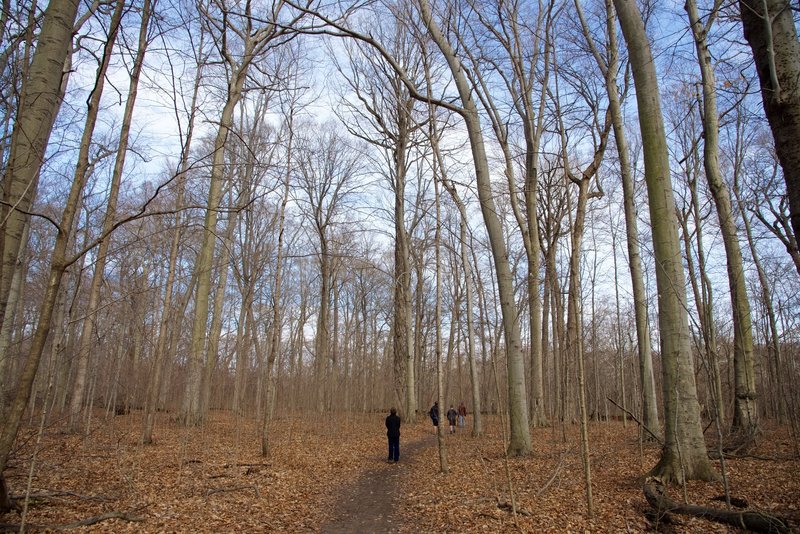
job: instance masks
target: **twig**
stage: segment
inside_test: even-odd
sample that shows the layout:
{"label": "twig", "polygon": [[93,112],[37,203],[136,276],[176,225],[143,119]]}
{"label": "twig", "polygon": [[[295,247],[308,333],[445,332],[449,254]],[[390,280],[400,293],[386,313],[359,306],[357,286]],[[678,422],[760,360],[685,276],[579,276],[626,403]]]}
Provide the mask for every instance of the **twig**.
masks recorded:
{"label": "twig", "polygon": [[542,488],[540,488],[536,495],[539,496],[546,491],[549,486],[551,485],[558,475],[560,471],[563,464],[563,456],[559,456],[559,462],[554,471],[551,477]]}
{"label": "twig", "polygon": [[206,497],[217,493],[230,492],[251,489],[255,492],[256,496],[260,498],[260,495],[258,489],[255,485],[249,485],[245,486],[239,486],[227,488],[222,488],[210,489],[206,491]]}
{"label": "twig", "polygon": [[[28,524],[27,528],[38,530],[70,530],[80,527],[93,525],[111,519],[120,519],[131,522],[139,522],[144,521],[144,518],[132,515],[130,512],[110,512],[103,514],[87,518],[70,524],[54,525],[40,525]],[[11,524],[0,524],[0,531],[5,532],[19,532],[21,525]]]}
{"label": "twig", "polygon": [[621,406],[616,402],[609,397],[606,397],[606,399],[617,407],[624,412],[631,416],[638,425],[639,425],[649,434],[661,445],[663,445],[663,441],[631,412]]}
{"label": "twig", "polygon": [[[65,491],[42,491],[44,492],[30,493],[28,497],[41,499],[63,497],[73,497],[81,500],[107,502],[113,502],[117,500],[116,498],[104,496],[82,495],[73,492]],[[16,495],[11,497],[14,500],[20,500],[25,498],[24,495]]]}

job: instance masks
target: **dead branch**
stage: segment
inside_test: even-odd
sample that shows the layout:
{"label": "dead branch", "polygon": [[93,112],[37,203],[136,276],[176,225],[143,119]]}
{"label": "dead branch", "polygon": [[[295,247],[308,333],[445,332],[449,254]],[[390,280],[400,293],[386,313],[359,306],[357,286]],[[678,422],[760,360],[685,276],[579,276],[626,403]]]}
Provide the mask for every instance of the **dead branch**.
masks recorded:
{"label": "dead branch", "polygon": [[250,467],[248,468],[257,467],[270,467],[272,463],[266,462],[261,462],[259,463],[227,463],[222,465],[222,468],[243,467]]}
{"label": "dead branch", "polygon": [[536,495],[539,496],[546,491],[548,487],[552,484],[559,474],[562,466],[564,462],[563,456],[559,456],[559,462],[554,471],[551,477],[545,484],[542,488],[540,488]]}
{"label": "dead branch", "polygon": [[[140,522],[145,520],[142,517],[133,515],[131,512],[110,512],[103,514],[87,518],[73,523],[60,525],[46,525],[26,524],[26,529],[37,530],[69,530],[81,527],[93,525],[111,519],[119,519],[131,522]],[[22,526],[15,524],[0,524],[0,532],[19,532]]]}
{"label": "dead branch", "polygon": [[214,494],[218,493],[231,492],[245,490],[253,490],[256,496],[260,498],[260,495],[258,489],[255,485],[248,485],[244,486],[238,486],[226,488],[221,488],[211,489],[207,490],[205,496],[207,497]]}
{"label": "dead branch", "polygon": [[649,477],[645,483],[643,490],[648,503],[657,511],[659,517],[672,513],[694,516],[756,532],[788,534],[790,530],[785,521],[779,518],[762,512],[746,511],[734,511],[689,504],[681,504],[668,497],[665,485],[658,478]]}
{"label": "dead branch", "polygon": [[[45,499],[63,497],[72,497],[84,501],[113,502],[117,500],[116,498],[100,495],[83,495],[68,491],[53,490],[55,491],[42,491],[28,494],[28,498],[35,499]],[[26,496],[24,495],[13,495],[11,500],[24,500]]]}
{"label": "dead branch", "polygon": [[663,445],[663,441],[631,412],[621,406],[616,402],[609,397],[606,397],[606,399],[627,414],[655,440],[661,445]]}
{"label": "dead branch", "polygon": [[518,506],[515,511],[512,504],[504,501],[497,504],[497,508],[505,511],[510,512],[514,511],[518,514],[525,516],[529,516],[533,514],[532,513]]}

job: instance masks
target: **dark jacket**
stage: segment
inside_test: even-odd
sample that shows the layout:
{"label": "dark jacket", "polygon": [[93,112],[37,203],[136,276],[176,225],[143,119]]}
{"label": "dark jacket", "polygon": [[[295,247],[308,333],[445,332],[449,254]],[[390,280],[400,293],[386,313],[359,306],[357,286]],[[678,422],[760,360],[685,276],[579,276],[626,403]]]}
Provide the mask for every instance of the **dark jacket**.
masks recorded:
{"label": "dark jacket", "polygon": [[454,408],[450,408],[446,414],[448,421],[451,425],[455,423],[457,415],[457,413],[455,409]]}
{"label": "dark jacket", "polygon": [[395,414],[390,414],[386,419],[385,423],[387,430],[387,437],[400,437],[400,432],[401,420],[399,416]]}

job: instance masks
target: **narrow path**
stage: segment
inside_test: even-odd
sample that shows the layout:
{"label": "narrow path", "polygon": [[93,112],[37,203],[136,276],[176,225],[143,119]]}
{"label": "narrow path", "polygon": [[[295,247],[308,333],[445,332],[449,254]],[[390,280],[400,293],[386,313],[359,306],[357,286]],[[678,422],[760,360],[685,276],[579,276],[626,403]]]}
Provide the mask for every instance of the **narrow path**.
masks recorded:
{"label": "narrow path", "polygon": [[400,493],[401,480],[406,470],[410,468],[410,461],[419,450],[435,445],[434,435],[406,444],[401,443],[401,458],[399,464],[390,464],[384,463],[368,471],[360,478],[351,484],[343,487],[336,503],[337,517],[322,527],[320,532],[324,534],[377,533],[389,533],[396,532],[400,525],[394,521],[394,504]]}

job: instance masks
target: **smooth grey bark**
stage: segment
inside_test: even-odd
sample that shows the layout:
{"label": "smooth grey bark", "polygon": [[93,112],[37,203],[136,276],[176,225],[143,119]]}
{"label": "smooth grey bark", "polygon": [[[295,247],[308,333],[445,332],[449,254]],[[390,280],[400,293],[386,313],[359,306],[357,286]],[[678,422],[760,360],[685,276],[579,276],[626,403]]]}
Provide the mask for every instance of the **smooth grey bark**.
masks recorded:
{"label": "smooth grey bark", "polygon": [[[89,108],[75,172],[65,208],[62,214],[50,262],[50,272],[39,313],[39,320],[32,338],[29,351],[9,411],[1,413],[0,450],[0,513],[12,508],[3,474],[24,413],[31,398],[31,393],[52,322],[52,318],[58,298],[61,281],[68,266],[82,257],[88,247],[72,258],[67,258],[67,251],[76,214],[80,206],[79,197],[85,185],[89,170],[88,151],[96,120],[106,72],[120,20],[118,16],[112,24],[95,81],[95,88],[88,104]],[[61,33],[68,29],[66,38],[70,37],[76,11],[72,12],[72,19],[63,18],[70,7],[58,1],[50,3],[45,18],[53,7],[53,17],[58,20],[44,23],[48,31],[44,44],[40,41],[45,32],[44,27],[33,63],[46,70],[49,62],[62,51],[56,51],[52,46],[64,37]],[[52,124],[63,93],[52,99],[50,94],[39,94],[33,99],[48,102],[54,107],[48,110],[34,106],[35,111],[43,120],[49,116],[50,125],[42,125],[47,131],[45,136],[38,139],[25,139],[29,143],[38,143],[43,155]],[[40,78],[33,86],[46,93],[46,85]],[[42,162],[40,158],[38,163],[28,159],[28,165],[37,165],[34,178],[38,179],[38,171]],[[16,178],[9,162],[6,177],[10,182]],[[57,76],[60,82],[64,57],[62,55]],[[69,48],[68,40],[63,43],[65,50]],[[20,127],[24,128],[25,120],[20,120]],[[20,229],[23,236],[26,232],[24,227]],[[36,60],[40,53],[46,56]],[[6,219],[6,224],[10,226],[11,222]]]}
{"label": "smooth grey bark", "polygon": [[507,378],[510,431],[508,451],[511,456],[530,454],[531,442],[526,394],[524,361],[518,319],[518,310],[514,296],[514,284],[508,260],[508,253],[492,190],[488,163],[478,110],[472,95],[471,88],[465,76],[461,62],[434,19],[428,0],[417,0],[424,23],[432,39],[444,56],[448,64],[462,104],[461,116],[464,120],[468,133],[476,177],[481,210],[489,239],[496,271],[508,366]]}
{"label": "smooth grey bark", "polygon": [[703,436],[692,358],[690,349],[685,281],[675,213],[675,204],[671,184],[669,158],[661,108],[658,81],[654,61],[640,10],[634,0],[614,0],[623,34],[628,46],[636,91],[639,120],[643,143],[645,171],[655,256],[661,345],[665,424],[665,442],[659,462],[650,472],[666,481],[682,481],[686,479],[712,480],[716,478],[707,454]]}
{"label": "smooth grey bark", "polygon": [[647,297],[645,288],[640,249],[634,186],[633,167],[630,156],[622,109],[622,100],[618,86],[619,62],[619,53],[617,41],[616,16],[612,0],[605,0],[606,14],[607,55],[605,60],[596,48],[592,40],[583,16],[580,1],[575,2],[585,36],[598,66],[605,75],[609,105],[619,163],[620,175],[623,191],[623,207],[625,218],[626,241],[634,309],[641,393],[643,422],[648,429],[657,435],[661,434],[658,413],[655,382],[653,368],[649,323],[647,315]]}
{"label": "smooth grey bark", "polygon": [[29,223],[29,213],[36,193],[40,170],[43,164],[53,124],[60,108],[67,78],[64,74],[64,68],[70,54],[73,30],[79,6],[78,0],[53,0],[48,3],[35,51],[22,88],[7,161],[2,181],[2,205],[0,209],[2,228],[0,235],[0,314],[5,314],[14,271],[17,267],[24,229]]}
{"label": "smooth grey bark", "polygon": [[[783,171],[789,203],[791,224],[796,244],[800,234],[800,140],[800,46],[795,19],[796,6],[789,0],[738,0],[744,34],[752,50],[760,82],[763,107],[773,135],[777,156]],[[800,264],[796,265],[800,275]]]}
{"label": "smooth grey bark", "polygon": [[[492,53],[484,53],[481,41],[471,43],[462,38],[463,49],[475,67],[471,75],[476,93],[486,110],[505,160],[505,173],[509,188],[510,205],[521,234],[528,266],[527,279],[530,361],[530,388],[529,401],[530,423],[534,428],[548,425],[544,402],[542,335],[542,305],[540,271],[542,251],[540,246],[538,213],[539,149],[544,128],[543,120],[550,69],[552,18],[553,2],[548,2],[545,10],[540,4],[534,26],[528,29],[523,23],[517,2],[498,2],[497,12],[502,14],[497,25],[493,19],[484,17],[471,1],[482,24],[494,39],[489,45],[498,44],[512,66],[506,74],[492,63],[493,74],[498,74],[512,98],[514,111],[522,121],[524,142],[524,165],[521,185],[514,170],[516,163],[512,157],[506,116],[496,107],[492,94],[497,90],[489,87],[480,73],[481,62]],[[541,75],[538,103],[533,100],[535,85]],[[536,73],[542,56],[543,73]],[[522,200],[521,207],[518,197],[520,189]],[[469,50],[477,45],[476,54]]]}
{"label": "smooth grey bark", "polygon": [[729,190],[723,178],[719,163],[719,120],[716,102],[716,84],[711,54],[708,48],[707,36],[715,18],[717,5],[704,25],[701,20],[695,0],[686,0],[685,7],[688,14],[694,38],[698,62],[701,73],[703,99],[704,165],[706,177],[714,200],[726,255],[728,283],[730,292],[734,340],[734,375],[735,391],[732,430],[747,442],[752,442],[758,427],[757,395],[756,394],[751,316],[741,250]]}

